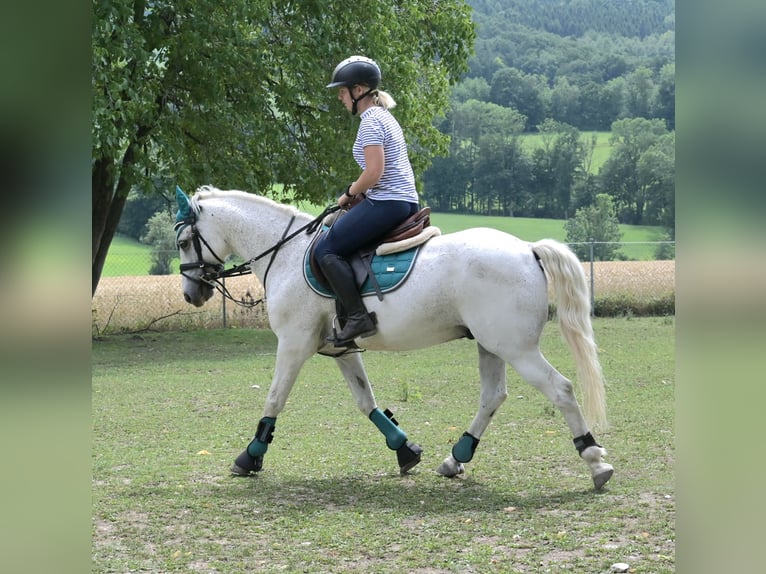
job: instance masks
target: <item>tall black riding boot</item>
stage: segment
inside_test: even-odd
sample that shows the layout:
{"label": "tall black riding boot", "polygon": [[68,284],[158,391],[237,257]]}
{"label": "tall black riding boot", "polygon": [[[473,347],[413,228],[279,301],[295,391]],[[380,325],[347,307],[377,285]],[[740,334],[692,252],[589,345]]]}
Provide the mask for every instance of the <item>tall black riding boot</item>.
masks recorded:
{"label": "tall black riding boot", "polygon": [[360,293],[355,281],[354,274],[349,263],[343,258],[333,254],[327,254],[319,261],[319,265],[331,288],[345,310],[347,315],[347,321],[341,330],[337,332],[336,338],[328,338],[328,341],[337,346],[349,345],[356,337],[369,337],[377,332],[374,317],[367,312]]}

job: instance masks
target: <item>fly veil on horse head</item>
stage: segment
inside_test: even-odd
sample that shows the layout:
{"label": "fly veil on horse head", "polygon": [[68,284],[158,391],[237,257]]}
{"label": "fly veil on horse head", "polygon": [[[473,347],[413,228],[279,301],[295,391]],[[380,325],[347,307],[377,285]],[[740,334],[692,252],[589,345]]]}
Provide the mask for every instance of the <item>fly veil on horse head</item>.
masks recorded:
{"label": "fly veil on horse head", "polygon": [[[377,333],[354,342],[366,350],[409,351],[464,338],[476,340],[481,387],[478,412],[437,469],[438,474],[455,477],[479,451],[477,447],[496,411],[508,396],[506,367],[510,365],[524,380],[544,394],[562,414],[570,430],[576,450],[589,469],[594,486],[599,490],[612,477],[613,467],[602,459],[607,453],[595,439],[590,425],[606,425],[604,384],[590,317],[590,299],[582,264],[564,244],[548,239],[530,243],[494,229],[477,228],[435,236],[420,246],[405,281],[379,299],[374,289],[365,295],[367,308],[378,316]],[[201,187],[191,199],[180,193],[176,230],[181,263],[184,298],[199,307],[212,296],[217,280],[230,274],[252,272],[263,284],[270,327],[278,339],[274,372],[255,435],[231,468],[234,475],[248,475],[261,470],[277,421],[301,369],[310,356],[327,351],[325,339],[333,332],[336,311],[333,299],[319,292],[308,280],[306,254],[327,213],[317,218],[259,195]],[[400,471],[406,473],[421,461],[423,448],[411,441],[390,410],[378,407],[360,352],[346,352],[333,357],[361,412],[382,432],[388,447],[396,452]],[[559,328],[573,355],[587,421],[574,394],[573,384],[544,358],[538,345],[548,314],[548,283],[555,294]],[[232,254],[246,262],[227,271],[222,264]],[[459,415],[463,405],[452,405]]]}

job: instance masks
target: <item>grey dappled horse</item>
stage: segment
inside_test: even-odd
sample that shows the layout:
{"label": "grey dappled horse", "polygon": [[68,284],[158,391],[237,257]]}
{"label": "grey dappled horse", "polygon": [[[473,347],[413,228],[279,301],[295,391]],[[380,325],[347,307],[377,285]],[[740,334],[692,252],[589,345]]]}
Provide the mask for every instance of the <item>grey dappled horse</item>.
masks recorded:
{"label": "grey dappled horse", "polygon": [[[604,386],[591,324],[589,295],[582,264],[564,244],[548,239],[530,243],[494,229],[475,228],[431,238],[422,246],[406,282],[383,298],[366,297],[366,306],[378,317],[377,334],[355,341],[358,346],[367,350],[408,351],[467,337],[476,340],[481,384],[479,409],[467,430],[458,440],[436,471],[449,478],[463,472],[496,411],[507,397],[506,364],[514,368],[523,379],[544,394],[562,414],[572,434],[575,447],[588,466],[596,489],[600,489],[613,475],[613,467],[602,459],[607,452],[596,442],[575,398],[572,382],[556,370],[542,355],[538,343],[548,316],[548,281],[555,292],[559,328],[575,358],[578,383],[582,386],[585,412],[591,424],[606,425]],[[232,472],[244,476],[260,470],[279,415],[304,363],[315,353],[331,354],[325,340],[333,331],[336,308],[333,300],[312,291],[303,274],[304,257],[317,227],[312,216],[255,194],[201,187],[191,199],[178,189],[177,243],[180,251],[184,300],[201,307],[214,293],[214,281],[222,275],[224,261],[232,254],[241,257],[264,286],[269,323],[278,340],[274,374],[255,436],[233,465]],[[378,408],[359,352],[345,352],[334,358],[360,410],[385,436],[387,446],[396,452],[402,474],[420,462],[422,449],[410,440],[389,411]]]}

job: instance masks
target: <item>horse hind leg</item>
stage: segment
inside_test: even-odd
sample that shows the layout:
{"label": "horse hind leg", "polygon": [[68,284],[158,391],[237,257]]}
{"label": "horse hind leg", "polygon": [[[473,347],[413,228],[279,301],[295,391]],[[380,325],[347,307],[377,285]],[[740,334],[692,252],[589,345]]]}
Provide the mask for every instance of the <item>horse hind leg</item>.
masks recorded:
{"label": "horse hind leg", "polygon": [[572,382],[556,370],[542,355],[539,351],[528,354],[509,362],[526,381],[539,390],[554,404],[563,415],[572,434],[574,444],[580,456],[590,469],[594,485],[597,490],[601,489],[612,476],[614,471],[612,465],[604,462],[603,458],[608,452],[598,444],[588,428],[574,394]]}
{"label": "horse hind leg", "polygon": [[464,465],[472,459],[481,438],[495,413],[507,397],[506,372],[506,364],[503,359],[489,352],[479,344],[479,367],[481,383],[480,405],[477,413],[469,428],[454,445],[451,453],[441,464],[437,469],[438,474],[448,477],[453,477],[464,472]]}

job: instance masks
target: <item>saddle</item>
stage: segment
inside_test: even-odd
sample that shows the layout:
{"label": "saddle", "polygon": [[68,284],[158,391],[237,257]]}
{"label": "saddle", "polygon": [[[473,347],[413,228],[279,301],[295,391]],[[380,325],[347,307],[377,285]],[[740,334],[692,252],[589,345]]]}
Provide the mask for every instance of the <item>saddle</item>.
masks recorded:
{"label": "saddle", "polygon": [[389,243],[393,243],[414,237],[421,233],[426,227],[430,226],[430,207],[424,207],[404,221],[386,235],[378,244]]}
{"label": "saddle", "polygon": [[[441,233],[439,229],[430,225],[430,207],[425,207],[409,217],[379,240],[363,247],[348,259],[353,270],[358,288],[362,286],[365,282],[369,278],[379,299],[383,301],[383,293],[372,269],[372,260],[375,255],[385,255],[408,250],[424,243],[429,239]],[[322,235],[318,233],[309,248],[308,259],[311,272],[318,283],[324,287],[329,288],[327,281],[313,255],[317,240]],[[325,219],[325,223],[331,225],[343,212],[338,212],[329,222]]]}

